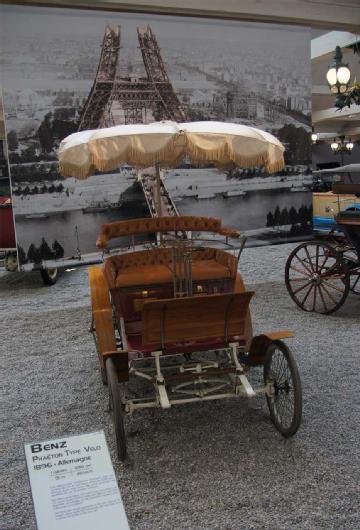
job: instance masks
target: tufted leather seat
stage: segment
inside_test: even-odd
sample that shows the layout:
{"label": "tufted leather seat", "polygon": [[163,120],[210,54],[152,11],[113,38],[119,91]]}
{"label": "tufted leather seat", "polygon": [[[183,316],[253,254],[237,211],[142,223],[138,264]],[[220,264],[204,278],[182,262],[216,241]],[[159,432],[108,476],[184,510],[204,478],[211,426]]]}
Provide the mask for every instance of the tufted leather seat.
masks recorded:
{"label": "tufted leather seat", "polygon": [[230,272],[228,268],[220,264],[215,260],[200,260],[193,263],[192,272],[193,281],[209,280],[227,278],[231,278]]}
{"label": "tufted leather seat", "polygon": [[172,283],[172,272],[170,268],[165,265],[156,264],[158,265],[143,265],[136,268],[126,270],[118,274],[116,280],[116,287],[127,287],[141,285],[153,285],[167,283]]}
{"label": "tufted leather seat", "polygon": [[[106,259],[104,267],[105,275],[110,289],[125,287],[171,283],[173,282],[172,269],[172,256],[170,248],[153,248],[155,249],[135,252],[118,256],[113,256]],[[237,266],[235,257],[221,250],[210,248],[204,250],[193,252],[192,271],[192,276],[194,281],[219,279],[226,278],[235,278]]]}
{"label": "tufted leather seat", "polygon": [[113,256],[106,259],[104,267],[106,277],[110,288],[121,287],[125,287],[137,285],[148,285],[162,283],[170,283],[172,280],[172,273],[170,268],[171,258],[171,250],[167,248],[156,248],[156,249],[140,251],[117,256]]}

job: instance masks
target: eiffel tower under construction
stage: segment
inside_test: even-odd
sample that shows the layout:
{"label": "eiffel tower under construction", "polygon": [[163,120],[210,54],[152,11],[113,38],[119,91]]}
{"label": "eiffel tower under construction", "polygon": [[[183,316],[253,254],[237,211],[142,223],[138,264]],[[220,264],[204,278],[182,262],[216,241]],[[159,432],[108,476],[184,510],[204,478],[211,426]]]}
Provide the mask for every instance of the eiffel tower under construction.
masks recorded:
{"label": "eiffel tower under construction", "polygon": [[113,28],[108,25],[105,30],[100,59],[95,79],[89,95],[80,115],[78,130],[95,129],[114,125],[116,121],[113,114],[114,104],[123,114],[123,122],[128,123],[146,123],[147,112],[151,112],[153,119],[157,121],[164,120],[185,121],[186,117],[181,105],[167,74],[156,38],[150,27],[144,28],[137,28],[138,39],[147,77],[138,78],[124,77],[119,76],[118,72],[121,36],[120,27]]}

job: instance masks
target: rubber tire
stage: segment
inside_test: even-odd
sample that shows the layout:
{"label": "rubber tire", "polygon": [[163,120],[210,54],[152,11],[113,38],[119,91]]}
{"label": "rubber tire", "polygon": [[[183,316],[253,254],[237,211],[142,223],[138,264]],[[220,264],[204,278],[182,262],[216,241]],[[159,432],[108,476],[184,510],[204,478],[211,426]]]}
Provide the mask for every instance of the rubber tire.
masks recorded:
{"label": "rubber tire", "polygon": [[302,387],[297,365],[290,350],[284,342],[279,340],[277,341],[272,341],[267,348],[264,365],[264,379],[265,385],[269,380],[269,373],[273,354],[277,349],[281,351],[286,359],[291,375],[294,393],[294,409],[292,421],[290,427],[284,427],[275,413],[273,399],[266,394],[267,403],[269,408],[271,420],[279,432],[286,438],[293,436],[297,431],[301,425],[302,413]]}
{"label": "rubber tire", "polygon": [[100,367],[100,374],[103,385],[106,386],[108,385],[108,381],[107,376],[106,369]]}
{"label": "rubber tire", "polygon": [[[290,253],[286,262],[285,269],[285,283],[287,290],[289,294],[293,300],[302,310],[307,312],[311,312],[303,307],[294,294],[290,284],[289,276],[290,266],[293,258],[300,248],[304,248],[310,244],[313,245],[318,245],[326,248],[330,250],[335,254],[337,253],[332,246],[326,243],[320,242],[316,242],[308,243],[306,242],[299,245]],[[344,303],[349,293],[350,289],[350,277],[348,273],[347,273],[344,280],[345,288],[344,293],[337,304],[328,311],[320,312],[322,311],[316,311],[317,313],[322,314],[330,314],[338,310]],[[341,265],[341,258],[339,255],[339,261]]]}
{"label": "rubber tire", "polygon": [[18,259],[18,257],[16,252],[7,252],[6,251],[4,260],[5,266],[6,271],[11,272],[15,272],[19,270]]}
{"label": "rubber tire", "polygon": [[[352,279],[350,274],[350,291],[354,294],[358,296],[360,295],[360,280],[358,279],[359,277],[352,282]],[[356,286],[355,284],[356,282]],[[353,286],[354,284],[354,288]]]}
{"label": "rubber tire", "polygon": [[118,458],[122,461],[126,460],[127,452],[127,447],[123,416],[124,416],[121,400],[121,396],[117,373],[113,360],[109,357],[106,361],[106,373],[109,391],[110,405],[110,411],[112,414],[114,426]]}
{"label": "rubber tire", "polygon": [[[40,272],[43,282],[45,286],[51,286],[56,284],[59,277],[59,270],[58,268],[55,268],[51,269],[41,269]],[[51,274],[49,270],[53,271]]]}

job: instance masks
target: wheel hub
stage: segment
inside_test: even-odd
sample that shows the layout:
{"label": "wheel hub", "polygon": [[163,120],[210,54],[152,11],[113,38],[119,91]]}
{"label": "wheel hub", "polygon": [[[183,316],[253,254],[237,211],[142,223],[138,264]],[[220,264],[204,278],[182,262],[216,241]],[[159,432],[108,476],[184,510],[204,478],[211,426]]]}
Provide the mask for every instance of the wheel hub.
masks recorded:
{"label": "wheel hub", "polygon": [[275,383],[274,388],[275,386],[275,395],[282,394],[288,394],[291,388],[288,381],[286,381],[280,386]]}
{"label": "wheel hub", "polygon": [[314,273],[311,278],[312,283],[317,286],[319,286],[321,283],[321,277],[318,273]]}
{"label": "wheel hub", "polygon": [[5,267],[5,269],[9,272],[13,272],[17,271],[18,267],[17,255],[14,253],[8,253],[5,257],[4,263]]}

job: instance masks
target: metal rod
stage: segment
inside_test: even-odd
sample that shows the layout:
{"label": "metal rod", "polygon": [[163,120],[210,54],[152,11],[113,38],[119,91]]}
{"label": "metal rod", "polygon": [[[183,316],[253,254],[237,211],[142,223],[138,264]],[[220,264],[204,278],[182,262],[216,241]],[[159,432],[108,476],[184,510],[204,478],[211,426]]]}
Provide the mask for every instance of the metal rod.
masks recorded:
{"label": "metal rod", "polygon": [[245,235],[241,236],[241,241],[240,246],[237,257],[237,263],[239,263],[240,258],[246,242],[247,238],[248,237],[244,236]]}
{"label": "metal rod", "polygon": [[156,180],[156,196],[157,202],[158,216],[161,217],[162,215],[161,195],[161,189],[160,170],[160,166],[159,162],[155,162]]}

